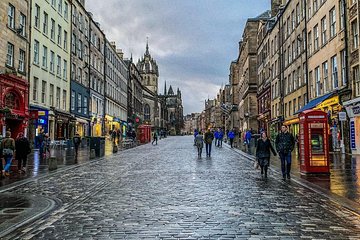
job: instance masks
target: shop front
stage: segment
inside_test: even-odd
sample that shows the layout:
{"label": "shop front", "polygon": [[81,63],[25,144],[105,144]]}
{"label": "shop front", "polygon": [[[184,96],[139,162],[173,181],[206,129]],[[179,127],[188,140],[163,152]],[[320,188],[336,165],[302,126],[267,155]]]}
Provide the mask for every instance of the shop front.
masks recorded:
{"label": "shop front", "polygon": [[38,145],[38,137],[41,132],[48,133],[49,131],[49,110],[37,107],[30,106],[30,114],[29,135],[29,140],[34,143],[36,148]]}
{"label": "shop front", "polygon": [[28,84],[25,80],[14,75],[2,74],[0,76],[0,122],[1,132],[4,137],[7,130],[10,130],[13,138],[17,138],[16,137],[18,133],[22,132],[27,136],[27,129],[30,113],[29,115],[28,102]]}
{"label": "shop front", "polygon": [[77,117],[76,119],[75,128],[75,133],[77,133],[82,137],[88,136],[89,132],[89,121],[86,119],[81,118]]}
{"label": "shop front", "polygon": [[76,119],[72,117],[69,113],[62,111],[56,109],[55,111],[54,109],[55,117],[55,134],[54,139],[57,140],[65,140],[70,138],[70,135],[73,135],[73,133],[71,133],[71,129],[70,125],[74,125]]}
{"label": "shop front", "polygon": [[293,136],[298,136],[299,132],[299,119],[297,116],[295,117],[294,118],[285,120],[283,124],[287,126],[288,126],[288,128],[289,132],[293,134]]}
{"label": "shop front", "polygon": [[266,111],[268,112],[262,113],[260,114],[257,119],[259,124],[259,128],[257,128],[261,131],[265,131],[268,135],[269,137],[270,131],[269,125],[270,115],[270,111]]}
{"label": "shop front", "polygon": [[276,137],[279,132],[284,121],[284,118],[281,116],[275,118],[270,120],[269,123],[269,135],[271,140],[274,141],[275,141]]}
{"label": "shop front", "polygon": [[102,136],[102,120],[101,118],[93,117],[92,118],[91,124],[92,128],[92,136],[94,137],[98,137]]}
{"label": "shop front", "polygon": [[343,104],[346,109],[348,116],[350,119],[349,130],[350,142],[350,146],[352,154],[360,154],[360,98],[358,98],[351,100],[343,103]]}
{"label": "shop front", "polygon": [[121,120],[119,118],[108,115],[105,115],[105,134],[110,134],[110,131],[112,131],[120,129],[121,125]]}

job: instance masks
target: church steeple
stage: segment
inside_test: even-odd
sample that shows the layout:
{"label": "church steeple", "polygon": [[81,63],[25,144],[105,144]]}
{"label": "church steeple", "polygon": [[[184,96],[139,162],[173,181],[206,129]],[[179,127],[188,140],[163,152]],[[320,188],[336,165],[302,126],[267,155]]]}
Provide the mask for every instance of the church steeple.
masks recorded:
{"label": "church steeple", "polygon": [[148,42],[148,38],[147,36],[146,50],[145,55],[149,55],[149,49]]}
{"label": "church steeple", "polygon": [[167,90],[166,81],[165,81],[164,94],[165,95],[167,95]]}

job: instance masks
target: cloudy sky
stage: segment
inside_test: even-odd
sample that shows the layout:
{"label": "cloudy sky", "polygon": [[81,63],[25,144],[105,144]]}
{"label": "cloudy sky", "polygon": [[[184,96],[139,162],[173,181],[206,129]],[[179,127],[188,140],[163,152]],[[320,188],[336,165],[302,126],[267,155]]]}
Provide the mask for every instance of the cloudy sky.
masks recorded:
{"label": "cloudy sky", "polygon": [[93,13],[95,21],[99,22],[107,37],[111,41],[116,41],[117,47],[123,49],[125,57],[129,58],[132,52],[135,61],[145,54],[146,40],[148,36],[150,54],[158,63],[160,75],[159,82],[159,91],[163,93],[165,80],[168,88],[171,84],[175,91],[179,87],[182,92],[184,113],[199,112],[204,109],[204,99],[214,98],[222,85],[228,83],[229,68],[231,61],[237,58],[238,50],[238,43],[241,38],[245,22],[247,18],[255,17],[270,8],[270,0],[100,0],[86,0],[86,8]]}

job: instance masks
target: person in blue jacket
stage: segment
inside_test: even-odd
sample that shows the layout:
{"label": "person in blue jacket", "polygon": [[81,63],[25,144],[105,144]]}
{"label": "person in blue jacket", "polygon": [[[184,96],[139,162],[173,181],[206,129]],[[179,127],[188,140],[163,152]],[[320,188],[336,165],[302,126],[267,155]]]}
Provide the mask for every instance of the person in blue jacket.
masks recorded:
{"label": "person in blue jacket", "polygon": [[221,130],[223,129],[219,129],[218,138],[218,147],[222,147],[222,140],[223,142],[224,132]]}
{"label": "person in blue jacket", "polygon": [[196,129],[194,129],[194,146],[196,146],[196,140],[195,140],[197,135],[199,134],[198,130]]}
{"label": "person in blue jacket", "polygon": [[219,132],[217,129],[214,133],[215,142],[215,146],[218,146],[219,136]]}
{"label": "person in blue jacket", "polygon": [[235,137],[235,133],[234,129],[233,129],[229,131],[228,135],[229,141],[230,139],[230,145],[232,149],[233,147],[233,142]]}

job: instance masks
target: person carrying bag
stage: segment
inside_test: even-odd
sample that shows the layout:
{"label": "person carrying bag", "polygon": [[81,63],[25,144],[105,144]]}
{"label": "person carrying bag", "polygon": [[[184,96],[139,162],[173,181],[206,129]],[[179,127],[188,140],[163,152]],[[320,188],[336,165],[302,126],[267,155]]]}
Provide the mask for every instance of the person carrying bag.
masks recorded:
{"label": "person carrying bag", "polygon": [[14,154],[15,146],[15,142],[13,138],[11,138],[11,132],[9,131],[6,132],[6,137],[2,140],[1,144],[2,154],[5,160],[5,165],[4,170],[5,176],[9,176],[10,174],[10,169],[12,161]]}

